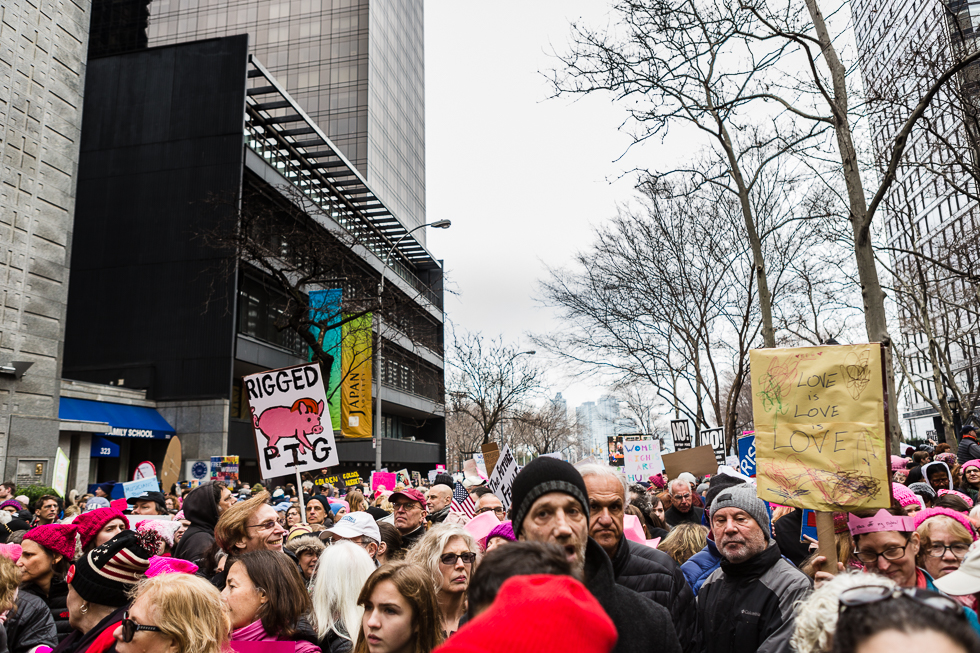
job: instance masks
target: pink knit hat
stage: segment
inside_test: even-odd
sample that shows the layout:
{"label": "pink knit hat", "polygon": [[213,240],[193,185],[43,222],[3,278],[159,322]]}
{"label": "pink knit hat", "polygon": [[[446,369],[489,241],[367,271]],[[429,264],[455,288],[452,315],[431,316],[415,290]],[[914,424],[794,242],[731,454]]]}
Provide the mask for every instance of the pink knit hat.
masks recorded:
{"label": "pink knit hat", "polygon": [[81,543],[83,549],[93,540],[101,529],[114,519],[121,519],[126,530],[130,528],[129,522],[126,516],[120,512],[112,508],[101,508],[78,515],[72,523],[78,527],[78,533]]}
{"label": "pink knit hat", "polygon": [[903,470],[907,468],[907,460],[903,457],[893,455],[890,456],[891,468],[893,470]]}
{"label": "pink knit hat", "polygon": [[174,533],[181,527],[181,523],[177,521],[149,520],[142,520],[136,524],[135,529],[137,531],[151,530],[156,532],[166,543],[168,547],[174,547]]}
{"label": "pink knit hat", "polygon": [[974,467],[980,469],[980,459],[970,460],[965,462],[961,467],[961,472],[965,473],[965,470],[969,467]]}
{"label": "pink knit hat", "polygon": [[176,573],[195,574],[199,568],[196,564],[182,559],[162,556],[155,556],[149,559],[149,566],[145,574],[147,578],[169,573]]}
{"label": "pink knit hat", "polygon": [[71,561],[74,557],[76,547],[75,538],[79,528],[73,524],[48,524],[34,527],[25,534],[23,539],[34,541],[49,550],[59,554]]}
{"label": "pink knit hat", "polygon": [[916,505],[922,508],[922,504],[917,495],[906,486],[900,484],[892,483],[892,495],[895,500],[897,500],[902,507],[906,507],[912,505]]}
{"label": "pink knit hat", "polygon": [[922,510],[918,512],[914,517],[915,521],[914,523],[916,531],[927,519],[938,516],[945,516],[954,519],[964,526],[975,542],[977,539],[977,535],[967,517],[963,514],[947,508],[939,507]]}
{"label": "pink knit hat", "polygon": [[20,545],[12,543],[8,544],[0,544],[0,555],[6,557],[15,562],[21,557],[22,552],[22,548]]}
{"label": "pink knit hat", "polygon": [[968,507],[972,508],[975,502],[967,495],[963,493],[956,490],[951,490],[943,488],[937,491],[939,497],[949,494],[956,496],[963,500],[968,506]]}

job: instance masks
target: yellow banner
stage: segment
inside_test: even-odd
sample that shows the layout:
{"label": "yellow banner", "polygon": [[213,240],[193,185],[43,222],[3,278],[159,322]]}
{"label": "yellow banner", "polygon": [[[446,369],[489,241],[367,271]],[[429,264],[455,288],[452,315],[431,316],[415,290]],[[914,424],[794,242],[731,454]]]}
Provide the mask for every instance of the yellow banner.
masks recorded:
{"label": "yellow banner", "polygon": [[341,351],[341,369],[342,373],[341,392],[341,432],[343,436],[367,438],[372,436],[372,316],[369,314],[347,323],[343,327]]}
{"label": "yellow banner", "polygon": [[856,345],[753,350],[750,355],[757,470],[758,497],[774,503],[824,511],[833,511],[888,507],[890,503],[888,433],[885,421],[883,373],[880,343]]}

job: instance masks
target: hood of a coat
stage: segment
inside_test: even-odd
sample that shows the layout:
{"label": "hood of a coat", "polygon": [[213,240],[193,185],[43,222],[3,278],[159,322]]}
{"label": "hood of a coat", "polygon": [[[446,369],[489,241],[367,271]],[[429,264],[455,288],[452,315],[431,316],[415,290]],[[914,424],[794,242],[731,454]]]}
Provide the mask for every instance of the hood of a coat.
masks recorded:
{"label": "hood of a coat", "polygon": [[214,497],[212,487],[217,482],[209,481],[194,489],[185,497],[182,507],[185,518],[195,525],[212,531],[219,518],[218,504]]}

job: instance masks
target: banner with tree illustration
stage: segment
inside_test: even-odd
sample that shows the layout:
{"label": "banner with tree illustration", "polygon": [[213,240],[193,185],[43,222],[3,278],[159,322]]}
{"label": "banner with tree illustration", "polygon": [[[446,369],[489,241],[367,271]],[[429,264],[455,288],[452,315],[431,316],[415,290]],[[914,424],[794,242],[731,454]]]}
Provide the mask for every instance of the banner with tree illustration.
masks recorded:
{"label": "banner with tree illustration", "polygon": [[886,425],[881,347],[879,343],[857,345],[753,350],[750,354],[758,491],[758,497],[774,503],[824,511],[852,511],[864,508],[881,508],[890,506],[888,429]]}

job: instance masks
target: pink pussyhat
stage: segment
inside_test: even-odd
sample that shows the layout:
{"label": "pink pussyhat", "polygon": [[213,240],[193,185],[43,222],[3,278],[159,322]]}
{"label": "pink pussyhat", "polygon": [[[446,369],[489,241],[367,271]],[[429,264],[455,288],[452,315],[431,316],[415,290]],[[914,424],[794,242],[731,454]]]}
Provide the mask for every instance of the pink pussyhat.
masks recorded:
{"label": "pink pussyhat", "polygon": [[906,507],[912,505],[923,507],[919,498],[914,492],[904,485],[896,483],[892,483],[892,496],[902,507]]}
{"label": "pink pussyhat", "polygon": [[149,559],[149,565],[145,573],[146,577],[152,577],[164,574],[173,573],[195,574],[199,568],[196,564],[182,559],[162,556],[154,556]]}
{"label": "pink pussyhat", "polygon": [[6,557],[15,562],[21,557],[22,552],[22,548],[20,545],[12,543],[0,544],[0,555]]}
{"label": "pink pussyhat", "polygon": [[869,533],[890,531],[903,532],[911,532],[915,530],[914,517],[892,515],[889,511],[883,508],[878,511],[874,516],[867,518],[859,518],[851,513],[848,518],[848,528],[852,536],[856,536]]}

